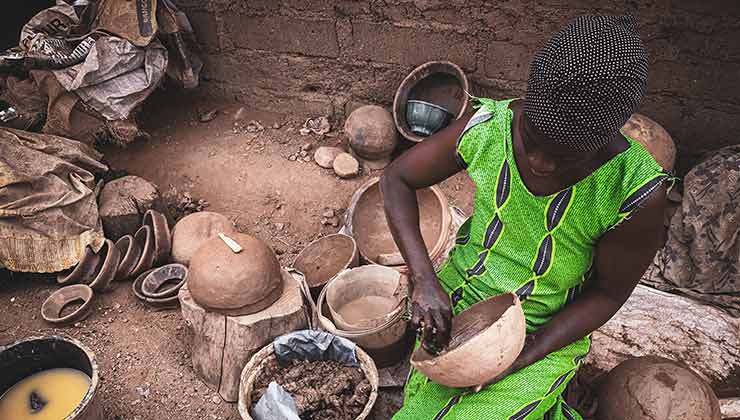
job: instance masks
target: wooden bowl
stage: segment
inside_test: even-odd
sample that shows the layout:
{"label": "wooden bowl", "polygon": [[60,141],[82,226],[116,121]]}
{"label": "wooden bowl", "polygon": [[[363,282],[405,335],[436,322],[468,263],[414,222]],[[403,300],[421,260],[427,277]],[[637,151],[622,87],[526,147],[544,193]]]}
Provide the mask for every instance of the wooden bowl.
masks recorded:
{"label": "wooden bowl", "polygon": [[[176,295],[181,287],[186,283],[188,273],[188,269],[185,265],[175,263],[166,265],[152,270],[144,279],[141,286],[141,291],[144,296],[156,299],[167,298]],[[160,290],[165,283],[172,280],[176,280],[176,284],[164,288]]]}
{"label": "wooden bowl", "polygon": [[165,264],[169,260],[171,251],[171,232],[165,215],[155,210],[150,209],[143,215],[143,224],[149,226],[153,232],[155,253],[154,264],[159,265]]}
{"label": "wooden bowl", "polygon": [[[83,284],[77,284],[63,287],[51,294],[43,303],[41,309],[42,318],[46,321],[53,324],[66,324],[80,321],[89,315],[94,294],[92,289],[88,286]],[[82,304],[72,312],[64,316],[61,315],[65,306],[82,300]]]}
{"label": "wooden bowl", "polygon": [[409,99],[425,101],[442,107],[447,110],[457,119],[464,115],[468,107],[468,93],[470,89],[468,79],[460,67],[448,61],[433,61],[421,65],[412,71],[401,83],[395,94],[393,105],[393,116],[396,127],[402,136],[411,142],[420,142],[426,138],[413,133],[409,127],[406,116],[407,108],[407,103]]}
{"label": "wooden bowl", "polygon": [[155,257],[155,249],[153,233],[148,225],[144,225],[137,230],[134,236],[134,239],[138,245],[142,250],[141,256],[132,271],[132,276],[136,276],[152,268]]}
{"label": "wooden bowl", "polygon": [[121,255],[121,259],[116,274],[115,280],[123,280],[132,276],[133,272],[141,257],[142,253],[142,249],[138,243],[134,239],[133,235],[123,235],[115,244]]}
{"label": "wooden bowl", "polygon": [[293,263],[294,268],[304,274],[314,299],[318,299],[318,294],[327,282],[339,273],[346,269],[356,267],[359,263],[359,254],[356,242],[351,236],[340,234],[332,234],[314,241],[301,251]]}
{"label": "wooden bowl", "polygon": [[453,318],[452,337],[449,346],[435,357],[420,347],[412,354],[411,363],[414,368],[434,382],[448,387],[463,388],[483,384],[499,375],[509,368],[523,349],[526,332],[526,321],[518,297],[511,293],[496,296],[475,304]]}

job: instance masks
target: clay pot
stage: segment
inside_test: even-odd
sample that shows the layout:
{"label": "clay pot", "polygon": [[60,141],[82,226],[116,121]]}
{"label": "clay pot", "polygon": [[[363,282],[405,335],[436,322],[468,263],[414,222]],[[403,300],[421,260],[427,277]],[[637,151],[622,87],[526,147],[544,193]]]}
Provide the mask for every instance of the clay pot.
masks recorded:
{"label": "clay pot", "polygon": [[621,420],[625,419],[636,420],[719,420],[721,417],[718,399],[708,384],[689,368],[670,360],[653,356],[647,356],[627,360],[616,367],[605,376],[598,390],[598,408],[596,417],[600,420]]}
{"label": "clay pot", "polygon": [[155,252],[154,237],[150,227],[147,224],[138,229],[134,235],[134,239],[137,244],[142,250],[141,256],[132,271],[132,276],[136,276],[152,268],[155,257]]}
{"label": "clay pot", "polygon": [[143,215],[143,224],[149,226],[153,232],[155,253],[154,264],[157,265],[161,265],[166,263],[170,257],[171,249],[171,234],[167,220],[165,215],[155,210],[150,209]]}
{"label": "clay pot", "polygon": [[240,316],[255,313],[267,308],[279,298],[283,289],[283,280],[279,263],[273,250],[261,240],[245,234],[231,233],[229,237],[242,247],[242,252],[234,253],[221,238],[214,238],[204,243],[191,259],[188,284],[190,292],[196,303],[210,310],[232,316]]}
{"label": "clay pot", "polygon": [[[354,237],[362,258],[369,263],[389,266],[393,266],[400,271],[406,271],[405,264],[394,241],[385,216],[383,201],[378,178],[373,178],[357,190],[354,194],[347,212],[345,223],[346,233]],[[442,256],[448,243],[452,240],[450,234],[452,219],[447,199],[437,186],[416,191],[420,210],[420,223],[422,236],[433,262]]]}
{"label": "clay pot", "polygon": [[[41,309],[42,318],[46,321],[53,324],[67,324],[79,321],[85,318],[89,315],[91,307],[93,295],[93,291],[89,286],[81,284],[77,284],[63,287],[51,294],[43,303]],[[76,310],[64,316],[61,315],[65,306],[79,301],[83,302]]]}
{"label": "clay pot", "polygon": [[359,254],[356,242],[351,236],[340,234],[332,234],[314,241],[299,253],[293,265],[294,268],[304,274],[313,298],[317,299],[321,290],[329,280],[345,269],[356,267],[359,263]]}
{"label": "clay pot", "polygon": [[440,106],[447,110],[457,119],[464,115],[468,107],[468,97],[466,92],[470,91],[468,79],[460,67],[448,61],[434,61],[423,64],[412,71],[402,82],[396,92],[393,104],[393,117],[396,127],[402,136],[412,142],[419,142],[426,138],[413,133],[409,127],[406,116],[408,99],[419,100]]}
{"label": "clay pot", "polygon": [[124,280],[132,276],[133,272],[141,257],[142,253],[142,249],[134,239],[132,235],[126,235],[116,241],[115,245],[121,255],[121,259],[116,274],[115,280],[119,281]]}
{"label": "clay pot", "polygon": [[[181,264],[169,264],[152,270],[144,279],[141,288],[142,294],[147,297],[158,299],[165,298],[177,295],[178,291],[185,283],[187,279],[188,268]],[[160,289],[165,283],[174,279],[177,283],[161,290]]]}
{"label": "clay pot", "polygon": [[373,161],[375,160],[388,159],[398,144],[398,136],[392,115],[385,108],[374,105],[367,105],[354,110],[346,120],[344,129],[349,138],[349,144],[352,149],[359,157]]}
{"label": "clay pot", "polygon": [[97,268],[100,262],[100,256],[95,253],[92,248],[88,245],[83,256],[77,265],[71,270],[63,272],[57,276],[57,282],[62,285],[66,285],[79,283],[86,284],[90,283],[95,276]]}
{"label": "clay pot", "polygon": [[661,126],[651,119],[641,114],[634,113],[622,128],[623,133],[642,145],[653,157],[659,165],[669,172],[673,170],[676,157],[676,150],[674,142],[668,132]]}
{"label": "clay pot", "polygon": [[450,387],[459,388],[471,387],[483,384],[499,375],[509,368],[523,349],[526,332],[526,322],[518,297],[511,293],[496,296],[475,304],[454,317],[450,344],[443,352],[436,356],[431,355],[421,347],[414,352],[411,359],[412,366],[435,383]]}
{"label": "clay pot", "polygon": [[177,293],[172,296],[160,298],[153,298],[144,295],[142,291],[142,285],[145,278],[154,271],[154,269],[150,269],[137,276],[132,285],[132,290],[135,296],[141,301],[147,305],[154,308],[171,308],[179,305],[179,302]]}
{"label": "clay pot", "polygon": [[202,244],[212,238],[216,237],[219,232],[226,234],[234,233],[234,227],[230,220],[221,214],[211,212],[198,212],[187,216],[180,220],[175,226],[172,232],[172,236],[171,257],[172,261],[188,266],[192,257]]}
{"label": "clay pot", "polygon": [[99,263],[96,269],[95,275],[89,285],[95,292],[103,292],[109,289],[109,287],[116,275],[120,260],[120,253],[118,249],[111,240],[106,239],[97,255]]}
{"label": "clay pot", "polygon": [[100,396],[97,392],[100,380],[98,367],[94,353],[77,340],[70,338],[55,336],[45,337],[31,337],[0,348],[0,395],[2,395],[14,385],[29,376],[43,370],[58,368],[72,368],[83,372],[91,378],[90,386],[79,405],[63,419],[68,420],[105,420]]}

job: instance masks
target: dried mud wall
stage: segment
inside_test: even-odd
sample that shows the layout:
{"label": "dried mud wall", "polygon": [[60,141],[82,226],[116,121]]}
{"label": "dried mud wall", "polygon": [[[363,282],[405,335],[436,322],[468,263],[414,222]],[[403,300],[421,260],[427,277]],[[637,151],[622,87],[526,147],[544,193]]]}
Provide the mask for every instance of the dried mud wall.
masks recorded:
{"label": "dried mud wall", "polygon": [[525,90],[528,65],[532,54],[564,24],[577,15],[592,13],[631,13],[638,17],[641,33],[650,51],[649,93],[643,102],[641,111],[664,125],[674,138],[679,150],[679,172],[683,172],[706,151],[740,142],[740,0],[545,0],[537,1],[515,0],[387,0],[383,1],[315,0],[176,0],[188,14],[199,37],[206,66],[204,70],[204,89],[210,94],[234,98],[256,108],[298,115],[330,115],[340,119],[361,103],[391,104],[397,85],[412,68],[428,60],[445,59],[457,63],[467,72],[477,94],[498,98],[521,96]]}

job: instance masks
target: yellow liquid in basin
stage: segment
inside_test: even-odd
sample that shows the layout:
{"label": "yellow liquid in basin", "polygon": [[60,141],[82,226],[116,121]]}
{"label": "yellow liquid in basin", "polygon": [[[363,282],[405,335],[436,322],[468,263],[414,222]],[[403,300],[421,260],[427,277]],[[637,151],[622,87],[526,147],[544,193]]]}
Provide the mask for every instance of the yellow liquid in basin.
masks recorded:
{"label": "yellow liquid in basin", "polygon": [[89,389],[91,380],[85,373],[75,369],[62,368],[43,371],[23,379],[12,387],[0,397],[0,420],[63,420],[76,408],[83,399]]}

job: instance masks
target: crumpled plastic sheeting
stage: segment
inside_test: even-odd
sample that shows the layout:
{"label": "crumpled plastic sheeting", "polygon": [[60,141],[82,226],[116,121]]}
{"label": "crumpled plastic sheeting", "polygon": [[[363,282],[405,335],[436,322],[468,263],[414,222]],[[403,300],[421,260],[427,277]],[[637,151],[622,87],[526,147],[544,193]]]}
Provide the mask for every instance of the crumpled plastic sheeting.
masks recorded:
{"label": "crumpled plastic sheeting", "polygon": [[252,414],[255,420],[301,420],[297,413],[298,409],[291,395],[280,385],[275,382],[271,382],[266,392],[256,405]]}
{"label": "crumpled plastic sheeting", "polygon": [[110,121],[128,118],[132,111],[145,100],[155,88],[165,73],[168,61],[167,50],[157,41],[153,41],[146,47],[140,48],[121,38],[106,36],[98,39],[91,49],[84,62],[64,69],[53,71],[54,75],[66,90],[74,92],[89,106]]}

